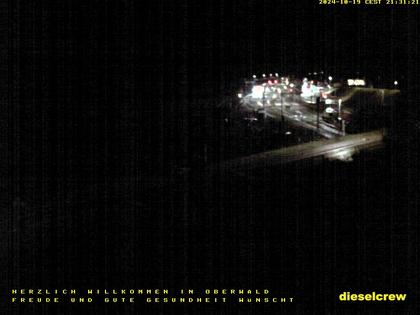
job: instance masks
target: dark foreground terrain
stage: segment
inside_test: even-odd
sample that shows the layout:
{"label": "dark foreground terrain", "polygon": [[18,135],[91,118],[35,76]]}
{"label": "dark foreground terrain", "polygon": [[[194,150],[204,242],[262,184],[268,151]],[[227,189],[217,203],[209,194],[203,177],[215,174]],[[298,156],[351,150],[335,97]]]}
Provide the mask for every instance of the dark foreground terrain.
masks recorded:
{"label": "dark foreground terrain", "polygon": [[[114,310],[123,315],[144,307],[150,312],[176,313],[213,312],[218,306],[226,313],[283,309],[305,314],[309,310],[329,310],[332,314],[345,309],[351,314],[364,307],[341,304],[337,297],[343,291],[368,292],[406,292],[411,300],[404,305],[382,305],[384,314],[394,307],[400,310],[414,306],[414,294],[418,287],[418,173],[418,142],[416,126],[406,119],[405,124],[393,124],[385,149],[357,153],[351,162],[330,161],[325,159],[305,160],[283,166],[233,172],[214,169],[210,172],[201,162],[197,164],[188,153],[199,142],[191,140],[183,153],[179,144],[165,136],[153,147],[157,152],[141,149],[150,141],[156,141],[156,136],[138,144],[140,124],[131,124],[131,119],[110,119],[111,127],[106,129],[93,129],[82,142],[77,130],[57,127],[59,132],[44,136],[37,131],[31,136],[27,131],[23,144],[15,154],[12,170],[15,181],[9,201],[11,205],[2,217],[3,235],[8,245],[8,267],[3,271],[9,287],[94,288],[160,287],[181,288],[268,288],[277,295],[295,297],[295,304],[238,306],[232,304],[207,306],[123,305],[106,306],[95,304],[81,306],[89,310]],[[236,138],[212,131],[215,125],[200,128],[213,136],[212,143],[219,143],[221,151],[229,151]],[[7,306],[9,314],[27,313],[38,305]],[[76,311],[78,306],[61,305],[55,308]],[[197,139],[199,135],[192,133],[189,139]],[[100,135],[98,130],[108,132]]]}

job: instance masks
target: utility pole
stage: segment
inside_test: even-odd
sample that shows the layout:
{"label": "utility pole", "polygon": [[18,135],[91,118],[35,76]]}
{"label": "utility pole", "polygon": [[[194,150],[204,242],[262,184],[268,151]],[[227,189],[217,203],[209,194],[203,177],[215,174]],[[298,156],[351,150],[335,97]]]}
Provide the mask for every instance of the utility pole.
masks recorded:
{"label": "utility pole", "polygon": [[317,128],[319,132],[320,122],[320,98],[318,95],[316,98],[317,117]]}
{"label": "utility pole", "polygon": [[281,112],[281,118],[283,124],[284,122],[284,118],[283,109],[284,105],[283,94],[281,91],[281,88],[279,93],[280,95]]}

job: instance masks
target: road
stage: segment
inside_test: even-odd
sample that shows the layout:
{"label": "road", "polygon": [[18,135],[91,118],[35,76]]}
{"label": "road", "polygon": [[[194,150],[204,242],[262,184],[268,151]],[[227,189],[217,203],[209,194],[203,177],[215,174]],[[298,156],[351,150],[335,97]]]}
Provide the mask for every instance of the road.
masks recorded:
{"label": "road", "polygon": [[384,130],[375,130],[375,131],[344,136],[333,139],[316,141],[265,152],[227,161],[217,166],[217,169],[234,171],[247,170],[262,167],[274,166],[279,164],[283,164],[305,159],[317,157],[324,157],[333,160],[341,160],[346,161],[351,160],[352,154],[360,150],[370,149],[380,147],[384,144]]}
{"label": "road", "polygon": [[318,119],[315,104],[308,104],[301,100],[300,95],[287,94],[278,99],[270,100],[270,105],[266,105],[264,109],[261,100],[253,98],[251,94],[248,94],[242,100],[242,105],[253,110],[264,110],[267,116],[280,120],[284,117],[284,119],[298,126],[315,131],[325,138],[330,139],[335,137],[344,135],[342,131],[337,129],[324,121],[319,116],[319,128],[318,125]]}
{"label": "road", "polygon": [[264,152],[243,157],[226,161],[216,166],[210,166],[210,169],[237,171],[293,162],[300,160],[317,157],[321,157],[333,160],[338,160],[347,161],[351,160],[354,153],[363,150],[381,147],[384,145],[384,137],[385,131],[381,129],[373,131],[348,135],[322,120],[317,114],[316,108],[316,104],[305,103],[300,96],[289,93],[280,98],[267,93],[266,100],[269,100],[268,106],[262,107],[262,98],[254,98],[252,94],[247,95],[242,98],[241,103],[247,109],[263,111],[268,116],[277,120],[285,120],[301,128],[309,129],[320,134],[325,139]]}

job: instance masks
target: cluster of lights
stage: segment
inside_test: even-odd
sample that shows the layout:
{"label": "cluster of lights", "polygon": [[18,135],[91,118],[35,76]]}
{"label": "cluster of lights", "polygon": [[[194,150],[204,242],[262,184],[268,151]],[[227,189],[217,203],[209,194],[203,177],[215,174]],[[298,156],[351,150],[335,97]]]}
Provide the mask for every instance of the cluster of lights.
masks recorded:
{"label": "cluster of lights", "polygon": [[[279,77],[279,74],[277,73],[276,72],[273,76],[273,73],[269,73],[269,77],[271,78],[275,77]],[[255,75],[254,73],[252,76],[253,79],[256,79],[257,77],[256,73]],[[263,78],[266,78],[267,76],[264,72],[262,75]]]}

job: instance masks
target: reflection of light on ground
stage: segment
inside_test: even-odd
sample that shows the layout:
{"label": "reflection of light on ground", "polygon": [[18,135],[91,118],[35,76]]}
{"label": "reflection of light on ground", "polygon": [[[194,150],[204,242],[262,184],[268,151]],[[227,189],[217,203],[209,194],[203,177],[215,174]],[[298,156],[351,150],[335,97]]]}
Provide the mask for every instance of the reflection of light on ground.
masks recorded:
{"label": "reflection of light on ground", "polygon": [[346,148],[344,149],[338,149],[333,151],[326,156],[328,159],[333,160],[339,160],[347,162],[352,161],[352,156],[355,152],[355,149],[351,148]]}

